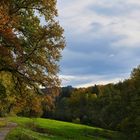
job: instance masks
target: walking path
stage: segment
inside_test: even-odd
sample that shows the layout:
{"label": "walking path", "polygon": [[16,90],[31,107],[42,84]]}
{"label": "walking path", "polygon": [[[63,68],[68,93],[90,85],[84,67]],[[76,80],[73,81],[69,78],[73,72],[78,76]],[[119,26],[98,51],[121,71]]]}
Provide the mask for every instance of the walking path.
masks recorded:
{"label": "walking path", "polygon": [[5,140],[6,135],[14,128],[18,125],[16,123],[8,122],[6,126],[0,129],[0,140]]}

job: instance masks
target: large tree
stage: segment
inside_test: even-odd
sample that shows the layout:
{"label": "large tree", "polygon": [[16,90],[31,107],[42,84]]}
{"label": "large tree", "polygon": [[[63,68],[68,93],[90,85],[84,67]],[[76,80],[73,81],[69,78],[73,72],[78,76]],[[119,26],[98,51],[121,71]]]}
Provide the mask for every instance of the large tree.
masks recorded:
{"label": "large tree", "polygon": [[15,84],[17,89],[23,89],[23,87],[32,89],[36,89],[36,87],[43,86],[51,88],[59,86],[59,79],[57,75],[58,69],[58,62],[61,56],[61,51],[65,45],[63,34],[63,30],[56,19],[57,15],[56,4],[56,0],[1,0],[0,3],[0,74],[4,72],[10,73],[12,79]]}

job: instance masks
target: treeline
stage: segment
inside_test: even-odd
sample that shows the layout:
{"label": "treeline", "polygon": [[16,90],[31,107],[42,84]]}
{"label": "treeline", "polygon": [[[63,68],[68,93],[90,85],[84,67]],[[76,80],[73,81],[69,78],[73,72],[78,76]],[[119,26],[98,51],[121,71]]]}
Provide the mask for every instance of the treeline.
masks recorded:
{"label": "treeline", "polygon": [[133,70],[129,79],[123,81],[116,84],[98,85],[86,88],[72,88],[71,86],[65,87],[63,87],[59,96],[56,101],[56,106],[55,110],[53,110],[51,118],[52,117],[55,119],[90,125],[97,126],[108,129],[113,130],[115,130],[123,132],[128,135],[131,140],[137,140],[140,136],[140,66]]}
{"label": "treeline", "polygon": [[60,90],[57,88],[48,88],[40,90],[37,92],[23,85],[21,85],[25,87],[22,90],[18,89],[14,84],[12,75],[9,73],[1,73],[0,78],[0,116],[7,116],[15,114],[20,116],[33,117],[40,117],[49,118],[66,121],[77,123],[86,124],[88,125],[101,127],[107,129],[120,131],[128,135],[128,139],[133,140],[137,140],[140,136],[140,66],[139,66],[133,70],[129,79],[123,81],[116,84],[98,85],[86,88],[74,88],[70,86],[61,88]]}

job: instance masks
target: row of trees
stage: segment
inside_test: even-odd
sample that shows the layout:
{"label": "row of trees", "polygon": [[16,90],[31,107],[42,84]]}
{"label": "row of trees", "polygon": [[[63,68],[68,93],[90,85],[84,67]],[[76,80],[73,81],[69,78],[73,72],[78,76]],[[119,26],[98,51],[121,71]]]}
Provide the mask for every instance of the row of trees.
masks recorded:
{"label": "row of trees", "polygon": [[54,111],[52,114],[53,118],[66,121],[71,121],[73,122],[86,124],[90,125],[97,126],[108,129],[115,130],[123,132],[127,134],[131,140],[138,139],[140,134],[140,79],[140,65],[139,67],[133,70],[130,78],[122,82],[116,83],[118,84],[97,85],[87,88],[78,88],[80,89],[73,88],[69,86],[69,87],[62,88],[62,89],[61,93],[56,102],[56,107]]}

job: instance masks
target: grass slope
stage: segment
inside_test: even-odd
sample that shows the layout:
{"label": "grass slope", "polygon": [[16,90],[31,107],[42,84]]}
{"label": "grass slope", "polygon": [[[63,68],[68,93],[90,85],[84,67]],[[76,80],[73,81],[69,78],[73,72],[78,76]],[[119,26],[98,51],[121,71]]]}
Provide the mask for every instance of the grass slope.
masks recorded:
{"label": "grass slope", "polygon": [[58,121],[54,120],[38,118],[30,119],[31,118],[16,117],[8,118],[9,121],[15,122],[18,124],[18,127],[10,132],[6,138],[6,140],[110,140],[114,139],[115,140],[119,140],[124,139],[123,137],[120,133],[112,131],[99,128],[76,124],[65,122]]}

